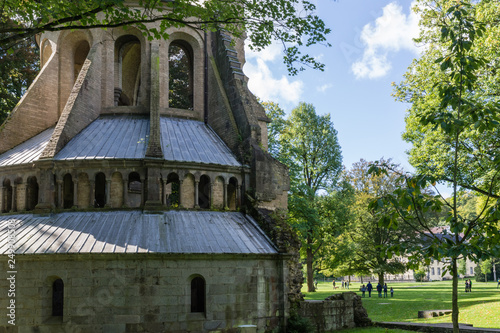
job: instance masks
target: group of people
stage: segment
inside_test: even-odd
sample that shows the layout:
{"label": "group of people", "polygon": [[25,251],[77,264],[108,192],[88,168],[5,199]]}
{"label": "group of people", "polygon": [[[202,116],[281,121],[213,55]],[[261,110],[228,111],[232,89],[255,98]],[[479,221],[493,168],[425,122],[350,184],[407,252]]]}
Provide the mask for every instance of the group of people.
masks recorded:
{"label": "group of people", "polygon": [[[379,283],[378,284],[376,288],[376,289],[378,293],[378,297],[382,297],[382,290],[383,292],[383,297],[386,298],[388,297],[388,287],[386,282],[383,286]],[[364,283],[360,289],[362,293],[362,297],[365,297],[365,292],[368,291],[369,298],[370,296],[371,298],[371,293],[373,289],[373,287],[370,281],[369,281],[367,285],[365,287]],[[394,289],[390,286],[390,292],[392,298],[394,294]]]}
{"label": "group of people", "polygon": [[465,280],[465,292],[472,292],[472,282],[469,278],[469,280]]}

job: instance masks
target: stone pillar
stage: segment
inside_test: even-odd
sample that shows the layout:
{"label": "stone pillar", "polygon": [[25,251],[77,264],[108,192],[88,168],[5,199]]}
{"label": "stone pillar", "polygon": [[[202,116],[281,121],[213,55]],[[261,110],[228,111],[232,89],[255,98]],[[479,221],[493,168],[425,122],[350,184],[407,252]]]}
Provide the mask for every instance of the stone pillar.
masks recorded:
{"label": "stone pillar", "polygon": [[160,70],[159,66],[160,62],[159,47],[159,42],[151,42],[151,54],[150,93],[150,129],[148,145],[146,153],[146,157],[161,158],[163,157],[161,146],[160,117],[159,107],[160,93]]}
{"label": "stone pillar", "polygon": [[163,205],[165,205],[167,204],[166,199],[166,180],[164,179],[161,180],[162,184],[161,199],[162,200],[160,200]]}
{"label": "stone pillar", "polygon": [[162,182],[160,178],[160,170],[157,166],[152,163],[152,165],[148,167],[147,172],[147,199],[144,206],[146,210],[161,210],[162,208],[161,196],[162,190],[161,191],[162,186]]}
{"label": "stone pillar", "polygon": [[27,190],[27,185],[25,184],[19,184],[17,188],[18,188],[18,196],[21,198],[17,198],[17,210],[20,211],[25,211],[27,207],[27,193],[26,188]]}
{"label": "stone pillar", "polygon": [[225,181],[224,183],[223,196],[224,196],[223,201],[223,208],[226,210],[228,210],[228,199],[227,195],[228,189],[228,185]]}
{"label": "stone pillar", "polygon": [[240,206],[241,208],[241,185],[237,185],[236,196],[236,208],[237,210]]}
{"label": "stone pillar", "polygon": [[185,180],[179,178],[179,208],[183,208],[184,206],[184,204],[181,193],[182,193],[182,189],[183,181]]}
{"label": "stone pillar", "polygon": [[143,207],[145,202],[145,187],[146,185],[145,178],[141,178],[141,185],[142,183],[141,188],[141,207]]}
{"label": "stone pillar", "polygon": [[106,178],[106,186],[105,190],[106,194],[106,200],[105,207],[110,207],[110,201],[111,183],[111,179]]}
{"label": "stone pillar", "polygon": [[13,184],[12,187],[12,197],[11,212],[16,212],[17,210],[17,184]]}
{"label": "stone pillar", "polygon": [[95,194],[95,180],[93,179],[89,179],[89,188],[90,186],[89,192],[89,196],[90,196],[89,200],[90,208],[94,208]]}
{"label": "stone pillar", "polygon": [[76,178],[74,181],[74,187],[73,200],[73,204],[76,208],[78,205],[78,181]]}
{"label": "stone pillar", "polygon": [[35,208],[35,213],[42,213],[51,212],[49,211],[55,207],[54,199],[54,193],[55,189],[54,176],[50,169],[43,169],[40,171],[39,194],[39,202]]}
{"label": "stone pillar", "polygon": [[56,206],[59,208],[63,208],[63,196],[62,191],[63,187],[62,186],[63,184],[62,180],[58,179],[56,180],[57,188],[57,201]]}
{"label": "stone pillar", "polygon": [[127,207],[128,197],[128,181],[125,179],[123,179],[123,207]]}
{"label": "stone pillar", "polygon": [[198,195],[199,187],[199,180],[195,180],[195,192],[194,190],[195,196],[194,200],[195,204],[195,208],[199,208],[199,193]]}
{"label": "stone pillar", "polygon": [[4,209],[4,194],[5,188],[2,186],[0,186],[0,213],[2,213]]}

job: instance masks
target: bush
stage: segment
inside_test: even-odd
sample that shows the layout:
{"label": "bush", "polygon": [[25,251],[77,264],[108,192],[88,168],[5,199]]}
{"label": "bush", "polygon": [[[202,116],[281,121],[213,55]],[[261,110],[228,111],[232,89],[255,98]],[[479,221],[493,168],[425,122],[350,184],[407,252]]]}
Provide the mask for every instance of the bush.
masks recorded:
{"label": "bush", "polygon": [[300,316],[296,314],[291,314],[287,322],[287,332],[290,333],[310,333],[315,331],[314,327],[308,318],[305,318]]}

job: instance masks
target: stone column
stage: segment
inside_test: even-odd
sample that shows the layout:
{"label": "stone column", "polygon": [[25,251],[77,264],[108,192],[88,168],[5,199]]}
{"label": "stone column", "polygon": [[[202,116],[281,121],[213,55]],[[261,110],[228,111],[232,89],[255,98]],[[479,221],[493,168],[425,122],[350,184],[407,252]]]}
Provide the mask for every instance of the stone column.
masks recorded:
{"label": "stone column", "polygon": [[167,204],[166,199],[166,180],[164,179],[161,180],[162,186],[162,190],[160,196],[161,196],[160,200],[163,205],[165,205]]}
{"label": "stone column", "polygon": [[199,204],[199,193],[198,195],[199,187],[199,180],[195,180],[195,192],[194,190],[195,196],[194,200],[195,206],[195,208],[199,208],[200,207]]}
{"label": "stone column", "polygon": [[184,203],[182,199],[182,189],[183,181],[184,181],[183,179],[179,179],[179,208],[180,208],[184,207]]}
{"label": "stone column", "polygon": [[123,207],[127,207],[128,197],[128,181],[125,179],[123,179]]}
{"label": "stone column", "polygon": [[55,189],[54,176],[51,169],[40,169],[39,188],[39,203],[36,205],[35,210],[36,213],[44,213],[48,212],[55,207],[54,199],[54,195]]}
{"label": "stone column", "polygon": [[95,194],[95,180],[93,180],[89,179],[89,188],[90,186],[89,192],[89,196],[90,196],[89,200],[90,204],[90,208],[94,208]]}
{"label": "stone column", "polygon": [[105,187],[106,200],[105,207],[110,207],[110,201],[111,179],[106,179],[106,189]]}
{"label": "stone column", "polygon": [[0,186],[0,213],[2,213],[4,209],[4,194],[5,188],[2,186]]}
{"label": "stone column", "polygon": [[151,66],[150,79],[151,77],[150,86],[150,129],[148,145],[146,153],[146,157],[163,158],[163,154],[161,146],[160,117],[159,105],[160,95],[160,70],[159,66],[160,62],[159,47],[159,42],[151,42],[150,46],[151,52]]}
{"label": "stone column", "polygon": [[142,183],[141,190],[141,207],[143,207],[145,202],[145,189],[146,185],[145,178],[141,178],[141,185]]}
{"label": "stone column", "polygon": [[57,206],[58,208],[62,208],[64,207],[63,202],[62,185],[63,184],[62,180],[58,179],[56,180],[57,188]]}
{"label": "stone column", "polygon": [[74,181],[73,202],[73,206],[77,207],[78,205],[78,181],[76,178]]}
{"label": "stone column", "polygon": [[224,183],[223,196],[223,207],[225,210],[229,209],[228,204],[228,199],[227,195],[228,189],[228,185],[225,181]]}
{"label": "stone column", "polygon": [[25,184],[19,184],[18,187],[18,194],[21,198],[21,200],[15,199],[18,201],[17,204],[17,210],[20,211],[25,211],[27,207],[27,193],[26,188],[27,190],[27,185]]}
{"label": "stone column", "polygon": [[240,206],[241,208],[241,185],[237,185],[236,196],[236,208],[237,210]]}
{"label": "stone column", "polygon": [[13,212],[17,211],[17,184],[13,184],[12,187],[12,197],[11,212]]}

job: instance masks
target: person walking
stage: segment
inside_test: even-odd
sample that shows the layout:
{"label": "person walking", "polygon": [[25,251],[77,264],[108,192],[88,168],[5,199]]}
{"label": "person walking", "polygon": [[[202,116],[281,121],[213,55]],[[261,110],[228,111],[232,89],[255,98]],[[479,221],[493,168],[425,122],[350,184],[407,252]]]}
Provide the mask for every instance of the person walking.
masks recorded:
{"label": "person walking", "polygon": [[380,281],[377,286],[378,297],[381,298],[382,296],[382,284],[381,286]]}
{"label": "person walking", "polygon": [[497,285],[497,290],[499,288],[500,284],[500,279],[499,277]]}
{"label": "person walking", "polygon": [[465,292],[467,293],[469,291],[469,287],[468,280],[465,280]]}
{"label": "person walking", "polygon": [[472,292],[472,282],[469,278],[469,292]]}
{"label": "person walking", "polygon": [[349,289],[349,281],[346,281],[345,284],[346,289]]}
{"label": "person walking", "polygon": [[392,299],[394,292],[393,287],[390,288],[391,297]]}
{"label": "person walking", "polygon": [[336,286],[335,285],[335,281],[334,279],[332,285],[333,283],[333,288],[335,291]]}
{"label": "person walking", "polygon": [[371,297],[371,293],[373,288],[371,282],[369,281],[367,285],[367,289],[370,299]]}
{"label": "person walking", "polygon": [[384,298],[388,298],[387,297],[388,288],[386,282],[383,287],[384,297]]}
{"label": "person walking", "polygon": [[341,284],[341,288],[344,289],[344,280],[342,280]]}
{"label": "person walking", "polygon": [[362,296],[363,297],[365,297],[365,293],[366,289],[365,285],[363,284],[361,288]]}

